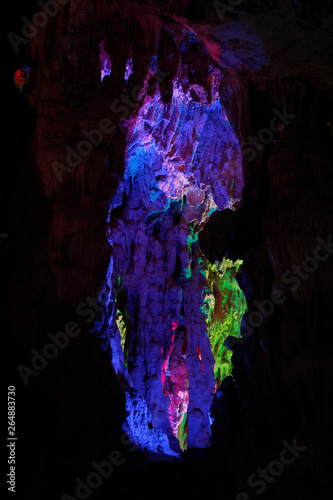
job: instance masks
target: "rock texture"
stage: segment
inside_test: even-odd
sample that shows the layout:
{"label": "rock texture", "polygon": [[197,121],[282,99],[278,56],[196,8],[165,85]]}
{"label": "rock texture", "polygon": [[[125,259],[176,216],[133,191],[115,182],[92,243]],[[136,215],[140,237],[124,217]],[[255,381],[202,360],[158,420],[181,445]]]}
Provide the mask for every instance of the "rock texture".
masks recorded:
{"label": "rock texture", "polygon": [[[188,408],[188,445],[193,446],[208,446],[210,436],[208,414],[214,391],[213,360],[207,333],[206,316],[203,307],[203,296],[206,279],[204,265],[200,263],[197,240],[197,234],[211,211],[235,205],[242,186],[240,146],[219,101],[209,104],[205,90],[201,88],[203,102],[197,103],[183,92],[178,78],[174,84],[172,102],[165,106],[158,91],[143,102],[127,141],[125,179],[120,187],[123,197],[121,205],[110,214],[109,239],[113,247],[113,279],[114,301],[118,300],[117,284],[122,296],[126,327],[125,355],[131,382],[146,400],[153,417],[153,425],[170,435],[172,428],[174,436]],[[205,360],[206,372],[199,370],[198,347]]]}

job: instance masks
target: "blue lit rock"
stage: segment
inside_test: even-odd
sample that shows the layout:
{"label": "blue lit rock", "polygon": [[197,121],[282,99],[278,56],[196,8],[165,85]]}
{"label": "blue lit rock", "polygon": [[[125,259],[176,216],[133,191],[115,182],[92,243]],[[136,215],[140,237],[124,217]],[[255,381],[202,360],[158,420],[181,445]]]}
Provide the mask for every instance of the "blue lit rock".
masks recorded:
{"label": "blue lit rock", "polygon": [[133,443],[143,450],[159,453],[163,452],[168,455],[178,456],[178,454],[171,450],[167,436],[159,430],[153,428],[151,414],[147,407],[146,403],[143,397],[133,391],[129,392],[126,392],[126,411],[127,415],[122,428],[126,433]]}
{"label": "blue lit rock", "polygon": [[[168,436],[171,446],[177,449],[175,442],[178,426],[186,412],[188,426],[187,447],[206,447],[210,441],[209,411],[215,389],[214,362],[207,333],[206,316],[202,309],[206,277],[197,261],[199,255],[197,235],[199,229],[212,212],[218,209],[237,206],[243,185],[239,142],[217,97],[209,104],[206,91],[196,84],[195,91],[201,90],[201,102],[195,102],[176,80],[173,90],[172,104],[163,103],[158,92],[146,98],[131,126],[126,152],[125,185],[120,187],[123,193],[122,205],[115,216],[110,216],[109,240],[112,244],[114,264],[112,279],[116,301],[118,281],[127,298],[127,315],[125,352],[124,357],[128,371],[128,381],[145,400],[152,417],[152,425]],[[118,370],[124,373],[119,349],[120,335],[115,326],[113,358]],[[203,371],[197,353],[199,345],[201,351]]]}

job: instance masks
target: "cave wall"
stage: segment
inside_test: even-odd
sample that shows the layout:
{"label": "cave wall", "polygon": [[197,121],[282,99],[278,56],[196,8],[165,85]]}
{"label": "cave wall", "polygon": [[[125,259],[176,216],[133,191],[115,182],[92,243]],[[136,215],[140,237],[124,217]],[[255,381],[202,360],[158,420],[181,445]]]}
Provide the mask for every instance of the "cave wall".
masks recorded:
{"label": "cave wall", "polygon": [[[49,484],[61,474],[58,494],[80,473],[85,476],[92,461],[117,446],[126,406],[124,391],[129,385],[145,398],[154,425],[166,433],[175,450],[168,413],[169,401],[189,386],[188,446],[207,447],[211,438],[209,411],[215,389],[214,366],[201,295],[208,281],[200,271],[199,258],[212,262],[227,257],[244,261],[238,281],[250,308],[243,322],[244,341],[233,344],[233,375],[238,395],[226,396],[221,428],[215,423],[212,442],[224,450],[226,443],[241,455],[237,489],[246,488],[246,477],[282,439],[299,436],[309,449],[295,467],[299,478],[308,475],[309,486],[282,478],[271,486],[270,498],[308,498],[319,484],[329,485],[329,470],[315,466],[315,457],[329,461],[331,380],[332,260],[320,261],[315,272],[305,271],[307,278],[282,276],[313,254],[320,236],[326,242],[331,231],[332,71],[327,54],[331,46],[331,2],[269,2],[247,2],[220,18],[212,2],[151,2],[147,4],[70,1],[20,51],[16,65],[29,64],[31,71],[26,95],[29,111],[12,95],[26,124],[27,146],[10,204],[7,246],[1,248],[16,264],[5,271],[9,292],[5,325],[11,335],[9,357],[24,406],[35,423],[32,427],[22,416],[26,451],[37,438],[38,452],[25,471],[29,493],[37,495],[32,475],[38,473],[41,499],[49,492]],[[69,321],[76,321],[83,331],[40,375],[29,377],[29,387],[24,387],[15,367],[20,363],[29,364],[33,347],[41,352],[50,332],[60,332]],[[287,298],[249,336],[250,316],[255,302],[269,299],[274,288],[281,289]],[[268,126],[275,110],[293,115],[264,147],[249,146],[249,139]],[[106,117],[115,125],[87,155],[81,145],[80,161],[74,152],[91,130],[98,130]],[[127,367],[122,363],[116,304],[126,296],[126,329]],[[105,39],[104,47],[112,59],[112,73],[100,81],[99,43]],[[241,415],[231,433],[224,415],[234,415],[238,404]],[[126,62],[131,56],[134,70],[125,82]],[[171,371],[162,384],[163,366],[167,357]],[[193,241],[192,220],[197,220],[198,241]],[[39,414],[47,440],[40,441]],[[161,164],[160,157],[169,156],[169,166]],[[27,133],[33,119],[35,124],[32,136]],[[175,389],[167,385],[170,375]],[[186,268],[192,272],[180,279]]]}

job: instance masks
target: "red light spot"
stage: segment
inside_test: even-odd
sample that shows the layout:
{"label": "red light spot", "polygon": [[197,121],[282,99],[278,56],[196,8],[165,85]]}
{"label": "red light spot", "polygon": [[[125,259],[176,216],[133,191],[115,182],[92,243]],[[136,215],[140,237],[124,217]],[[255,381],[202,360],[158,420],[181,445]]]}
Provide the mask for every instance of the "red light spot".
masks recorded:
{"label": "red light spot", "polygon": [[161,377],[162,385],[163,387],[166,379],[166,373],[170,356],[172,351],[174,347],[174,343],[175,335],[174,333],[171,340],[171,345],[170,350],[163,364],[162,368]]}
{"label": "red light spot", "polygon": [[163,387],[166,379],[166,372],[168,361],[168,357],[164,362],[162,367],[161,378],[162,385]]}
{"label": "red light spot", "polygon": [[26,78],[24,72],[20,69],[21,70],[17,70],[15,74],[15,82],[17,86],[23,86],[25,83]]}
{"label": "red light spot", "polygon": [[172,321],[172,330],[175,330],[178,326],[178,321]]}
{"label": "red light spot", "polygon": [[197,352],[199,359],[199,360],[201,364],[201,368],[204,375],[205,377],[205,374],[203,366],[201,351],[199,345],[197,348]]}

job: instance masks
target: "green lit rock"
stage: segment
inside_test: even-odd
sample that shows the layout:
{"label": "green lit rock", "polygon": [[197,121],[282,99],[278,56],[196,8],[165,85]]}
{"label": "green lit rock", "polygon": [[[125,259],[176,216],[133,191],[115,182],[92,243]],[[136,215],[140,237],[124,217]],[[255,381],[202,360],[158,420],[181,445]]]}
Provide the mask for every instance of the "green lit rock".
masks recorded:
{"label": "green lit rock", "polygon": [[124,321],[122,313],[118,310],[117,311],[116,321],[121,337],[121,345],[124,352],[125,347],[126,337],[126,325]]}
{"label": "green lit rock", "polygon": [[241,260],[233,261],[224,257],[221,263],[217,262],[211,264],[207,259],[202,259],[202,264],[207,280],[207,287],[203,292],[204,296],[203,311],[206,315],[207,329],[213,355],[215,360],[214,375],[216,379],[218,388],[225,377],[231,375],[232,369],[231,359],[232,353],[224,344],[225,339],[230,335],[236,337],[240,337],[240,327],[243,316],[247,309],[246,304],[245,297],[235,278],[236,274],[240,272]]}
{"label": "green lit rock", "polygon": [[177,439],[179,440],[179,444],[182,451],[185,451],[187,448],[187,443],[188,427],[187,416],[187,412],[186,412],[183,417],[183,418],[178,427],[177,434]]}

